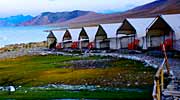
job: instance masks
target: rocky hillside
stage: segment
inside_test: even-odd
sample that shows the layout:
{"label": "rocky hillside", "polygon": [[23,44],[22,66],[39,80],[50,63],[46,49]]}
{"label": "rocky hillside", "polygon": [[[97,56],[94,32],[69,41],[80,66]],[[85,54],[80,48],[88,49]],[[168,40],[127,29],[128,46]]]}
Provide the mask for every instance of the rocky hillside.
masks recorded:
{"label": "rocky hillside", "polygon": [[124,13],[127,14],[135,14],[139,16],[147,16],[147,17],[151,16],[155,16],[161,14],[167,14],[180,13],[180,0],[157,0],[157,1],[144,5],[137,7],[126,12]]}
{"label": "rocky hillside", "polygon": [[81,16],[91,13],[92,13],[94,12],[84,11],[74,10],[76,11],[68,12],[58,12],[54,13],[50,12],[45,12],[33,18],[33,19],[23,23],[19,24],[20,25],[26,26],[29,25],[45,25],[53,23],[59,23],[73,19],[78,17]]}
{"label": "rocky hillside", "polygon": [[32,16],[28,15],[26,16],[22,15],[18,15],[16,16],[12,16],[4,18],[0,18],[0,26],[14,26],[23,22],[25,22],[33,18]]}
{"label": "rocky hillside", "polygon": [[75,27],[78,26],[76,27],[87,25],[95,25],[101,23],[119,22],[122,22],[124,18],[141,17],[153,17],[162,14],[169,14],[180,13],[180,0],[158,0],[151,3],[140,6],[130,10],[126,11],[122,13],[110,14],[102,15],[104,14],[98,14],[92,13],[94,14],[89,14],[72,19],[62,23],[54,24],[53,25],[63,26],[63,25]]}
{"label": "rocky hillside", "polygon": [[83,26],[96,25],[102,23],[121,22],[125,19],[123,18],[141,17],[153,17],[162,14],[167,14],[180,13],[180,0],[158,0],[147,4],[143,5],[130,10],[126,11],[122,13],[108,14],[99,14],[94,12],[84,11],[80,11],[78,10],[70,12],[59,12],[55,13],[47,12],[40,14],[42,15],[37,16],[31,20],[23,23],[19,25],[45,25],[62,26],[79,27]]}

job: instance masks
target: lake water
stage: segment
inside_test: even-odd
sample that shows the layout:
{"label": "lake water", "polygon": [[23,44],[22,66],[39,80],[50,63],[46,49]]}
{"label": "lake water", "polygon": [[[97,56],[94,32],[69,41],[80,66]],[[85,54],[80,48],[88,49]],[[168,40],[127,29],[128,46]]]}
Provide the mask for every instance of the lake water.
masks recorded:
{"label": "lake water", "polygon": [[35,42],[45,41],[48,34],[47,32],[43,32],[44,30],[53,29],[53,27],[36,26],[35,26],[31,27],[0,27],[0,47],[3,47],[4,45],[20,43],[24,43]]}

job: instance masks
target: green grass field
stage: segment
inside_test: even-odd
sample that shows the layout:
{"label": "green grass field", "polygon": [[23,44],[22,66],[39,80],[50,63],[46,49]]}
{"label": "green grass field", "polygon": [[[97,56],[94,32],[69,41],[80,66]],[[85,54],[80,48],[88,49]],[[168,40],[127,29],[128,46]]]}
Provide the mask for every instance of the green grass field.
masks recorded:
{"label": "green grass field", "polygon": [[14,93],[13,93],[10,95],[9,96],[7,92],[0,92],[1,97],[0,98],[1,99],[8,99],[27,100],[35,100],[39,99],[43,100],[50,99],[80,99],[84,98],[93,99],[103,99],[101,100],[108,99],[112,99],[133,100],[152,100],[152,98],[149,91],[137,92],[130,92],[120,91],[116,92],[98,91],[92,91],[94,92],[86,91],[75,92],[71,91],[39,91],[33,92],[35,91],[29,91],[26,93],[22,91],[18,91]]}
{"label": "green grass field", "polygon": [[[43,86],[49,84],[71,84],[69,85],[78,84],[98,85],[105,86],[116,87],[141,88],[145,88],[153,85],[153,78],[155,71],[155,69],[148,67],[145,68],[143,64],[139,62],[130,60],[120,59],[112,62],[108,64],[108,68],[81,69],[65,68],[63,66],[69,66],[69,63],[64,63],[70,61],[75,60],[104,59],[98,56],[85,58],[78,57],[64,56],[59,56],[50,55],[46,56],[25,56],[12,59],[0,60],[0,86],[6,86],[10,85],[27,87],[38,86]],[[25,94],[21,91],[17,92],[10,96],[3,92],[0,92],[0,98],[10,97],[17,98],[21,98],[25,97],[32,98],[44,98],[42,97],[55,98],[59,97],[66,98],[93,98],[91,97],[98,98],[122,98],[124,94],[124,98],[129,98],[128,93],[126,92],[121,92],[117,93],[100,91],[94,92],[82,91],[78,93],[74,92],[60,91],[53,91],[49,92],[45,91],[41,91],[37,93],[32,92]],[[140,98],[151,97],[151,90],[146,90],[145,92],[141,93],[132,92],[132,96]],[[121,82],[118,84],[113,84],[117,82]],[[128,83],[131,86],[127,86]],[[87,93],[89,95],[83,95]],[[68,94],[64,95],[61,94]],[[134,84],[137,83],[139,84]]]}

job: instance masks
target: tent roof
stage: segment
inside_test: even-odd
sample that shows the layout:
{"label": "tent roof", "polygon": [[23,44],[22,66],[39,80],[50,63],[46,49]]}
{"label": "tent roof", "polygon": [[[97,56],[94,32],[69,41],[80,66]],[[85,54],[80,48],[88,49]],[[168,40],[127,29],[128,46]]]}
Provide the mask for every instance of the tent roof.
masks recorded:
{"label": "tent roof", "polygon": [[48,38],[56,38],[53,32],[51,30],[49,34],[47,37]]}
{"label": "tent roof", "polygon": [[180,14],[171,14],[169,15],[162,15],[161,17],[168,23],[175,33],[176,39],[176,40],[180,39]]}
{"label": "tent roof", "polygon": [[65,33],[65,30],[61,30],[63,31],[53,31],[54,34],[57,39],[57,41],[58,43],[63,41],[63,37]]}
{"label": "tent roof", "polygon": [[122,24],[118,29],[116,34],[119,36],[120,35],[129,35],[136,34],[136,32],[135,28],[131,25],[127,19],[125,19]]}
{"label": "tent roof", "polygon": [[[89,40],[88,34],[87,33],[83,27],[80,32],[78,40]],[[81,36],[84,36],[82,39]]]}
{"label": "tent roof", "polygon": [[94,41],[96,33],[98,29],[98,26],[94,27],[84,27],[85,30],[89,37],[90,42],[91,41]]}
{"label": "tent roof", "polygon": [[72,41],[78,41],[79,36],[81,29],[68,29],[69,33],[70,32],[72,39]]}
{"label": "tent roof", "polygon": [[148,26],[153,22],[154,18],[127,18],[127,21],[135,28],[138,39],[139,38],[146,36]]}
{"label": "tent roof", "polygon": [[116,35],[118,28],[123,24],[121,23],[113,23],[109,24],[100,24],[107,34],[107,38],[117,37],[116,36]]}

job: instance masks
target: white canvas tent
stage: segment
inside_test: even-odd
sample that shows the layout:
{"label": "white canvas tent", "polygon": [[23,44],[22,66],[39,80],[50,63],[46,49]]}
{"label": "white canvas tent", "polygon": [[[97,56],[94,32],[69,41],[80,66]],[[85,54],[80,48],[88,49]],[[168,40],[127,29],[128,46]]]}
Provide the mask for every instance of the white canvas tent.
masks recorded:
{"label": "white canvas tent", "polygon": [[127,19],[125,19],[122,24],[118,29],[116,35],[117,35],[117,39],[118,43],[117,42],[118,47],[117,45],[118,49],[122,48],[120,49],[127,49],[128,48],[128,44],[133,42],[134,41],[136,32],[135,29],[130,23]]}
{"label": "white canvas tent", "polygon": [[104,44],[102,41],[101,47],[109,47],[111,49],[117,49],[117,47],[116,42],[117,44],[116,37],[117,29],[123,24],[121,23],[112,23],[108,24],[100,24],[100,25],[103,29],[104,30],[106,35],[107,35],[107,40],[109,40],[109,42],[105,42]]}
{"label": "white canvas tent", "polygon": [[89,37],[85,29],[83,28],[82,28],[79,34],[78,41],[79,39],[79,45],[80,43],[79,48],[86,48],[84,49],[88,48],[89,41]]}
{"label": "white canvas tent", "polygon": [[[148,35],[147,39],[149,40],[148,43],[148,47],[153,47],[158,46],[163,43],[164,43],[169,39],[171,39],[171,41],[173,44],[173,48],[180,47],[176,45],[178,45],[178,41],[180,38],[180,24],[179,22],[180,18],[180,14],[171,14],[169,15],[165,15],[157,16],[150,26],[148,28]],[[173,40],[176,40],[177,42],[176,44]],[[156,36],[155,39],[151,36]]]}
{"label": "white canvas tent", "polygon": [[65,31],[66,30],[61,30],[63,31],[53,31],[54,34],[57,39],[57,43],[59,43],[63,42],[63,38]]}
{"label": "white canvas tent", "polygon": [[178,50],[179,52],[180,50],[180,14],[173,14],[171,15],[162,15],[162,18],[170,25],[173,30],[175,35],[174,40],[176,40],[176,43],[174,45],[174,49]]}
{"label": "white canvas tent", "polygon": [[68,29],[69,33],[70,32],[72,39],[73,42],[79,41],[78,38],[79,38],[79,34],[81,30],[82,29]]}
{"label": "white canvas tent", "polygon": [[135,28],[136,32],[136,34],[137,38],[141,38],[146,36],[147,30],[147,29],[152,22],[153,22],[154,18],[130,18],[132,19],[129,18],[127,19],[131,25]]}
{"label": "white canvas tent", "polygon": [[180,14],[173,14],[169,15],[163,15],[161,16],[170,26],[173,30],[175,34],[175,40],[179,40],[180,38]]}
{"label": "white canvas tent", "polygon": [[145,38],[146,40],[145,36],[146,38],[147,29],[152,22],[153,22],[154,18],[128,18],[127,20],[134,28],[136,32],[135,35],[136,33],[136,39],[139,39],[140,41],[139,46],[143,48],[141,49],[147,49],[146,41]]}
{"label": "white canvas tent", "polygon": [[117,29],[123,24],[121,23],[113,23],[109,24],[100,24],[105,31],[107,35],[107,38],[112,38],[116,37]]}
{"label": "white canvas tent", "polygon": [[[75,42],[77,42],[78,43],[77,48],[79,47],[79,36],[81,29],[82,28],[78,29],[80,28],[76,29],[68,29],[69,33],[70,32],[72,39],[73,44]],[[72,45],[72,44],[71,43],[71,45]],[[81,48],[81,45],[80,46]]]}
{"label": "white canvas tent", "polygon": [[57,40],[57,45],[56,43],[57,47],[59,45],[61,45],[61,48],[63,48],[63,38],[65,31],[66,30],[61,30],[63,31],[53,31],[54,34]]}
{"label": "white canvas tent", "polygon": [[70,30],[66,30],[63,36],[63,41],[62,39],[63,43],[63,48],[70,48],[72,43],[72,37],[69,31]]}
{"label": "white canvas tent", "polygon": [[90,42],[94,42],[96,33],[98,29],[97,25],[96,27],[84,27],[85,30],[88,35],[89,39]]}
{"label": "white canvas tent", "polygon": [[95,36],[98,29],[98,26],[94,26],[92,27],[84,27],[85,30],[89,38],[89,42],[87,46],[89,48],[95,48]]}
{"label": "white canvas tent", "polygon": [[48,44],[47,45],[49,49],[55,48],[57,40],[53,32],[52,31],[48,31],[50,32],[48,36],[47,37],[47,42]]}

